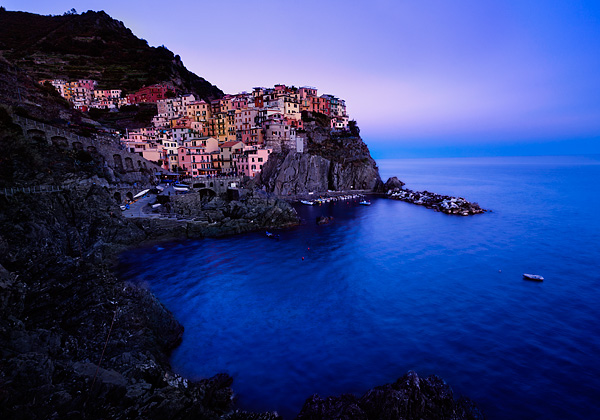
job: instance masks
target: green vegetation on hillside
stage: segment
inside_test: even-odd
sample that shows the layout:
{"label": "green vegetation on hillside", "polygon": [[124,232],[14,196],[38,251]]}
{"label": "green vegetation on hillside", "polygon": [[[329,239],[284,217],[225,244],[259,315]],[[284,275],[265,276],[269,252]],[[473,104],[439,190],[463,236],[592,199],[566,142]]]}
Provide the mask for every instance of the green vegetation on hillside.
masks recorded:
{"label": "green vegetation on hillside", "polygon": [[194,93],[207,100],[223,96],[223,92],[202,78],[187,70],[183,65],[180,58],[163,46],[157,47],[149,47],[147,41],[138,38],[120,22],[113,19],[103,11],[97,12],[89,11],[80,15],[68,14],[61,16],[43,16],[29,13],[3,11],[0,15],[0,49],[5,57],[36,79],[64,78],[70,80],[89,78],[99,81],[99,88],[121,88],[126,93],[134,92],[145,85],[150,85],[165,81],[171,81],[179,91]]}

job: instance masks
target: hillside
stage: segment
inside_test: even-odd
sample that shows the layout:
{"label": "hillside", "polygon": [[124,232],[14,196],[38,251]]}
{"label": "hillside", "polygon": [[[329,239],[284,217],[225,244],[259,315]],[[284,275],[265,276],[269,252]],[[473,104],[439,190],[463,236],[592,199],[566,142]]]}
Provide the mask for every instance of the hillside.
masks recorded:
{"label": "hillside", "polygon": [[179,57],[164,47],[150,47],[145,40],[137,38],[123,23],[112,18],[103,11],[98,12],[90,11],[80,14],[72,14],[60,16],[45,16],[23,12],[0,11],[0,52],[6,59],[36,80],[56,78],[75,79],[91,79],[99,81],[99,88],[121,88],[126,94],[135,91],[143,86],[165,81],[170,81],[182,92],[194,93],[205,99],[219,98],[223,95],[222,91],[204,79],[187,70]]}

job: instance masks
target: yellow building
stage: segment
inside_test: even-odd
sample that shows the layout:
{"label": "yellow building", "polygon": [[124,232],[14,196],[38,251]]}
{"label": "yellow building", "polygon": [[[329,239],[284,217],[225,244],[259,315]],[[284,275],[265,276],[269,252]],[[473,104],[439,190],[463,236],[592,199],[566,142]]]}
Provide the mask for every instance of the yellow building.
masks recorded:
{"label": "yellow building", "polygon": [[199,122],[206,122],[211,116],[211,108],[209,104],[202,100],[192,102],[186,106],[186,111],[187,117]]}

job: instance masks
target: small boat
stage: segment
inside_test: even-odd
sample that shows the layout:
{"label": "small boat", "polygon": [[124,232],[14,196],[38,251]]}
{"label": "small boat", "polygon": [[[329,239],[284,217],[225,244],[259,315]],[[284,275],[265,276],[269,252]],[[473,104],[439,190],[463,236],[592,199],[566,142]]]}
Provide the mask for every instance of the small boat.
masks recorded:
{"label": "small boat", "polygon": [[544,281],[544,277],[540,276],[542,275],[530,274],[523,274],[523,279],[526,280],[536,281],[540,282]]}
{"label": "small boat", "polygon": [[371,202],[366,200],[361,200],[359,204],[361,205],[370,206],[371,204]]}
{"label": "small boat", "polygon": [[279,235],[268,231],[266,231],[266,235],[268,238],[275,239],[279,239],[280,237]]}
{"label": "small boat", "polygon": [[314,202],[305,200],[303,200],[299,201],[303,204],[308,205],[314,205]]}

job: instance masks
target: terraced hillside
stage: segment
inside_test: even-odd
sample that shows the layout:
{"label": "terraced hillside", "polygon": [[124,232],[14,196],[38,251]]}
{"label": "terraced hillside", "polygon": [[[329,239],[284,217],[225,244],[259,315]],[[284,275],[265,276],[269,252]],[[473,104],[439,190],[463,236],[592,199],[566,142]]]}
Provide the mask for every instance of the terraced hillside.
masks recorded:
{"label": "terraced hillside", "polygon": [[179,91],[194,93],[206,100],[221,97],[224,93],[215,86],[185,68],[180,58],[164,47],[150,47],[145,40],[137,38],[123,23],[112,18],[103,11],[98,12],[90,11],[80,14],[69,14],[61,16],[45,16],[23,12],[14,12],[1,10],[0,15],[0,51],[5,58],[35,79],[63,78],[70,79],[90,78],[99,81],[99,88],[122,88],[126,94],[132,92],[144,86],[170,80]]}

